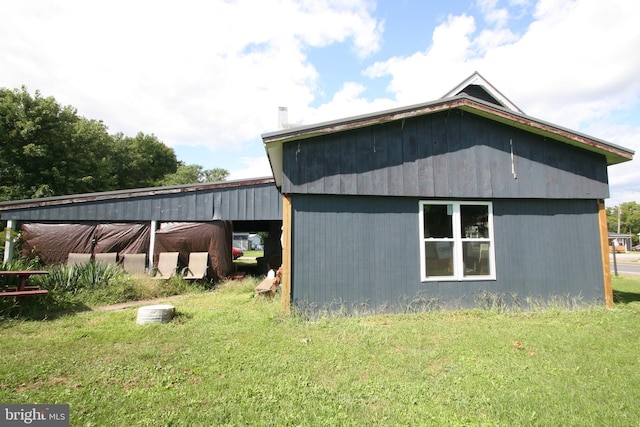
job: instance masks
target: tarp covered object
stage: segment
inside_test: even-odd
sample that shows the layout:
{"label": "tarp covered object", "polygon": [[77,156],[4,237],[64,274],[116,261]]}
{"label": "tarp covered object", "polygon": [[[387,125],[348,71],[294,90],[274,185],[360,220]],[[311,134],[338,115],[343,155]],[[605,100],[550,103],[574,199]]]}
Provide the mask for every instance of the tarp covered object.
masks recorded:
{"label": "tarp covered object", "polygon": [[230,221],[214,221],[206,223],[163,223],[161,227],[156,233],[154,252],[155,256],[154,265],[157,264],[159,253],[164,252],[179,252],[179,263],[181,268],[188,265],[189,252],[209,252],[209,267],[206,274],[210,278],[217,279],[225,277],[234,271],[234,267],[232,259],[232,247],[233,229]]}
{"label": "tarp covered object", "polygon": [[136,223],[119,223],[105,224],[85,223],[63,224],[24,223],[20,225],[23,233],[22,255],[31,258],[37,256],[47,265],[65,263],[70,252],[89,253],[118,252],[119,256],[126,253],[147,253],[149,248],[149,225]]}
{"label": "tarp covered object", "polygon": [[111,224],[100,224],[96,226],[95,236],[96,238],[96,245],[94,249],[94,253],[117,252],[120,256],[129,253],[148,253],[149,249],[150,232],[150,228],[148,224],[130,224],[126,223],[122,224],[116,223]]}
{"label": "tarp covered object", "polygon": [[95,231],[95,225],[89,224],[56,224],[24,223],[21,225],[22,235],[22,255],[29,258],[39,257],[41,261],[48,265],[56,264],[66,262],[69,252],[86,253],[91,253],[92,247],[92,243]]}

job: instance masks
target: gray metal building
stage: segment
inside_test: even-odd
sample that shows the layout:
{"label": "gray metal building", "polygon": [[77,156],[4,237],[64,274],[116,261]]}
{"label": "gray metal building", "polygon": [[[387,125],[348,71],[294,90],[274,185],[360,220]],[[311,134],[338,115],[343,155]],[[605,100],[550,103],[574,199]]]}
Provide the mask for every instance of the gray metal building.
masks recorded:
{"label": "gray metal building", "polygon": [[527,116],[477,73],[442,98],[432,102],[329,122],[278,131],[262,135],[277,185],[284,196],[285,266],[288,274],[282,284],[289,302],[311,312],[334,308],[353,310],[398,311],[424,303],[465,308],[495,298],[521,301],[524,305],[528,299],[545,300],[558,296],[612,302],[608,262],[606,224],[603,199],[609,197],[607,167],[633,158],[631,150]]}

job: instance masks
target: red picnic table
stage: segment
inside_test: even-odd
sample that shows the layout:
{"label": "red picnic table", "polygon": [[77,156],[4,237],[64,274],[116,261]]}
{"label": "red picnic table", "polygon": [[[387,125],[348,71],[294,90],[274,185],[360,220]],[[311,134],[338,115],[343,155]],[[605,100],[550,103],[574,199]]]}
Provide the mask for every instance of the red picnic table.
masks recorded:
{"label": "red picnic table", "polygon": [[17,287],[4,287],[4,289],[0,288],[0,297],[19,297],[31,295],[39,295],[48,293],[47,289],[41,289],[37,286],[28,286],[27,282],[30,276],[48,274],[48,271],[44,270],[23,270],[19,271],[0,271],[0,276],[14,276],[18,277],[18,283]]}

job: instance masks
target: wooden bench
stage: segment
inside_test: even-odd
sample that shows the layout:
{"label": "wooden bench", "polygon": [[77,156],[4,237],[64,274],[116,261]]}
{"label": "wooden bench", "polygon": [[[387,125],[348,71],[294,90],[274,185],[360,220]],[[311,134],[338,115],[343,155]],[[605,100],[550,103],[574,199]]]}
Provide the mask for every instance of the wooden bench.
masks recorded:
{"label": "wooden bench", "polygon": [[39,295],[47,294],[49,290],[41,289],[38,286],[26,285],[28,278],[32,275],[37,275],[48,274],[48,271],[42,270],[25,270],[23,271],[0,271],[0,276],[13,276],[18,277],[18,286],[5,286],[0,289],[0,297],[18,297],[18,298],[26,296]]}
{"label": "wooden bench", "polygon": [[34,295],[38,295],[47,294],[49,290],[43,289],[35,289],[37,290],[33,290],[11,291],[0,291],[0,297],[17,297]]}

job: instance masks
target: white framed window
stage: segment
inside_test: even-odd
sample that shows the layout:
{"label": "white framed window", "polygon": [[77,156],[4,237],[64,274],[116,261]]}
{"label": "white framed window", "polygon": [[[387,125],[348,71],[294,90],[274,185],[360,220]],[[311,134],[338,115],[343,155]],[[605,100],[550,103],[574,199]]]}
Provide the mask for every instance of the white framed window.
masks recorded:
{"label": "white framed window", "polygon": [[421,276],[422,281],[451,281],[496,280],[492,202],[460,201],[419,201],[420,256]]}

